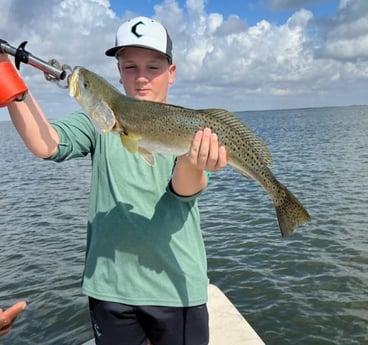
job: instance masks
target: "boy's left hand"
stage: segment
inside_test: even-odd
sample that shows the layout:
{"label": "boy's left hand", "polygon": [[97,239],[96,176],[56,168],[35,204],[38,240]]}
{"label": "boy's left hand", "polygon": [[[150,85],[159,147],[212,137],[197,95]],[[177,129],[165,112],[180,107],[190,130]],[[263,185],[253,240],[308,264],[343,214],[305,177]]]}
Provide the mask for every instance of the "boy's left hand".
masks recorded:
{"label": "boy's left hand", "polygon": [[196,166],[200,170],[215,171],[220,170],[226,167],[227,163],[226,148],[220,145],[219,146],[218,138],[217,134],[213,133],[210,128],[204,128],[206,129],[197,131],[194,137],[188,156],[192,164]]}

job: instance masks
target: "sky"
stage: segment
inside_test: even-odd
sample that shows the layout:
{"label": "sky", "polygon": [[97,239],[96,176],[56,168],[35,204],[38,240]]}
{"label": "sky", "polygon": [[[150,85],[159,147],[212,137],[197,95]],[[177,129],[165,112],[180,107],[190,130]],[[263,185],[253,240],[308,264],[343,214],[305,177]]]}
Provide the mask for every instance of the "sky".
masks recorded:
{"label": "sky", "polygon": [[[104,52],[114,44],[116,30],[122,22],[136,16],[143,15],[157,19],[166,26],[173,41],[174,62],[177,66],[176,83],[169,88],[169,103],[192,108],[224,108],[231,111],[240,111],[368,104],[368,0],[240,0],[235,1],[215,0],[45,0],[0,0],[0,37],[16,48],[22,41],[27,41],[26,49],[34,55],[46,61],[54,58],[62,64],[83,66],[99,74],[121,90],[115,59],[106,57]],[[57,118],[79,108],[77,102],[68,95],[68,91],[44,79],[43,73],[29,65],[22,64],[20,68],[21,75],[49,118]],[[6,108],[0,108],[0,120],[9,120]]]}

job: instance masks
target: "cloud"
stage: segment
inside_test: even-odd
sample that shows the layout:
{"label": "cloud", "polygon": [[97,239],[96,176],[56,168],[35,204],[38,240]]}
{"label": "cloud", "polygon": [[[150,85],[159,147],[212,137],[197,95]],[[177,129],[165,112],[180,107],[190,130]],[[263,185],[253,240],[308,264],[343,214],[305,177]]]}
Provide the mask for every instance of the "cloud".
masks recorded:
{"label": "cloud", "polygon": [[[32,6],[24,6],[23,0],[13,0],[8,8],[6,20],[0,27],[1,38],[16,47],[23,41],[29,41],[25,48],[34,55],[46,61],[54,58],[61,63],[73,66],[82,65],[90,68],[106,77],[116,76],[116,66],[108,61],[103,52],[114,44],[114,33],[121,21],[110,8],[108,1],[90,0],[86,1],[78,0],[50,0],[32,0]],[[66,110],[70,111],[76,107],[76,103],[68,97],[67,91],[45,81],[42,73],[28,65],[21,64],[21,72],[27,84],[49,117],[60,117]],[[0,3],[0,12],[2,13],[3,2]]]}
{"label": "cloud", "polygon": [[318,33],[319,46],[316,50],[316,57],[333,59],[338,60],[342,60],[348,62],[360,61],[364,60],[367,61],[368,57],[368,2],[364,0],[348,0],[342,1],[335,17],[324,21],[320,20],[315,20],[315,26]]}
{"label": "cloud", "polygon": [[329,0],[268,0],[267,4],[271,9],[276,10],[277,10],[298,9],[310,4],[314,4],[324,2],[331,1]]}
{"label": "cloud", "polygon": [[[220,13],[206,11],[207,1],[188,0],[184,5],[174,0],[158,0],[153,6],[154,16],[166,26],[174,42],[174,59],[177,65],[177,76],[175,85],[170,89],[170,102],[195,108],[218,107],[236,110],[333,105],[341,105],[358,102],[365,103],[368,78],[368,2],[364,0],[342,0],[333,17],[318,17],[312,12],[298,7],[285,23],[276,26],[272,20],[261,19],[254,25],[248,25],[246,18],[236,15],[225,17]],[[32,6],[25,6],[22,0],[0,1],[0,11],[3,15],[0,24],[1,38],[16,46],[23,41],[28,40],[26,48],[35,55],[46,60],[55,58],[62,63],[72,65],[82,65],[98,73],[120,88],[115,60],[105,56],[104,51],[113,45],[115,33],[121,21],[140,14],[127,11],[120,17],[115,14],[107,0],[32,0]],[[29,66],[21,65],[21,74],[49,117],[57,117],[76,109],[77,105],[67,92],[44,80],[42,73]],[[287,1],[273,1],[272,6],[280,8],[288,6]],[[311,1],[299,1],[299,7]],[[0,109],[0,118],[4,116],[4,109]]]}

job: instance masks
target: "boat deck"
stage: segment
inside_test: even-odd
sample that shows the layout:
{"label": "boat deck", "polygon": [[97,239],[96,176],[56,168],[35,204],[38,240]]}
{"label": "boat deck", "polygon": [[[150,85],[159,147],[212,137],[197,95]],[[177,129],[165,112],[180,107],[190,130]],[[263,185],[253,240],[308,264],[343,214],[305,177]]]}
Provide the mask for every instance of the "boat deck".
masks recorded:
{"label": "boat deck", "polygon": [[[222,345],[226,344],[237,345],[266,345],[263,341],[231,302],[219,288],[211,284],[209,287],[209,299],[208,306],[209,316],[210,338],[209,345]],[[82,345],[95,345],[94,340],[90,340]]]}
{"label": "boat deck", "polygon": [[263,345],[265,344],[255,331],[221,290],[214,285],[209,285],[209,300],[208,304],[209,316],[210,338],[209,345],[222,345],[226,344],[237,345]]}

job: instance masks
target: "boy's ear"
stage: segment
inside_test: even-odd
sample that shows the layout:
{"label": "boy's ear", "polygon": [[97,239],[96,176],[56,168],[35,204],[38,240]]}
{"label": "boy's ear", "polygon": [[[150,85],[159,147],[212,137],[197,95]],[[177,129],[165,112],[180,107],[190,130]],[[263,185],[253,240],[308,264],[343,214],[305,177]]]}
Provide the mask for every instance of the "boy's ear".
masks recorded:
{"label": "boy's ear", "polygon": [[176,70],[176,66],[175,64],[171,64],[169,67],[169,76],[170,74],[169,80],[169,84],[173,84],[175,82]]}
{"label": "boy's ear", "polygon": [[123,82],[122,81],[121,74],[120,65],[118,61],[117,66],[117,67],[119,71],[120,78],[119,79],[119,83],[122,84]]}

